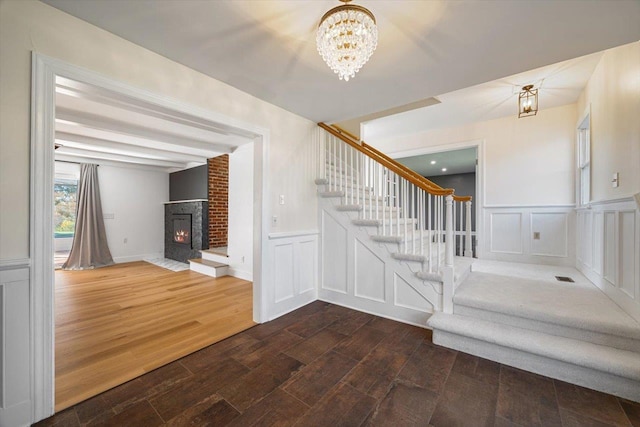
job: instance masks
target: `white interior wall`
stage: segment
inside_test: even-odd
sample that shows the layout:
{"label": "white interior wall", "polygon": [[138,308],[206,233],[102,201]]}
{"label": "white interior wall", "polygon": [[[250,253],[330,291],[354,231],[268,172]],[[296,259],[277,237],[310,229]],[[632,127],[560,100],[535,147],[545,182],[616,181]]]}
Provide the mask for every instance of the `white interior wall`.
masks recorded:
{"label": "white interior wall", "polygon": [[254,201],[253,182],[253,166],[254,144],[245,144],[234,151],[229,157],[228,228],[228,263],[233,276],[253,281],[253,223],[252,221]]}
{"label": "white interior wall", "polygon": [[[98,167],[98,175],[107,241],[114,261],[118,263],[163,257],[164,245],[164,202],[169,201],[169,174],[161,171],[104,165]],[[79,179],[79,164],[56,162],[55,167],[56,176]],[[68,239],[56,239],[56,249],[64,250],[58,247],[58,240]]]}
{"label": "white interior wall", "polygon": [[[603,56],[578,101],[578,115],[591,109],[591,200],[597,202],[631,196],[640,192],[640,121],[638,117],[640,109],[640,41],[606,51]],[[619,172],[619,187],[615,188],[611,185],[613,172]]]}
{"label": "white interior wall", "polygon": [[[575,202],[574,159],[575,124],[577,119],[576,104],[548,109],[542,108],[536,116],[518,119],[516,115],[499,119],[468,124],[453,128],[436,129],[391,139],[366,141],[395,158],[422,152],[445,151],[470,141],[480,143],[479,160],[482,164],[480,169],[481,195],[474,203],[481,203],[478,219],[478,256],[482,258],[519,262],[530,262],[548,264],[573,265],[575,258],[573,206]],[[540,239],[533,239],[533,232],[540,232]],[[541,91],[541,104],[545,95]]]}
{"label": "white interior wall", "polygon": [[[548,109],[542,108],[536,116],[518,119],[516,115],[493,120],[468,124],[459,127],[429,130],[421,133],[399,136],[392,139],[366,141],[372,145],[395,158],[405,151],[444,146],[455,143],[480,140],[484,141],[484,191],[484,202],[486,206],[539,205],[561,205],[574,204],[574,146],[575,124],[577,117],[575,104]],[[544,92],[541,90],[541,106],[544,99]]]}
{"label": "white interior wall", "polygon": [[[279,220],[275,232],[316,229],[317,204],[313,182],[312,153],[309,134],[315,127],[314,123],[118,37],[38,1],[0,1],[0,109],[0,197],[3,206],[13,206],[10,210],[3,210],[0,220],[0,259],[19,259],[29,257],[29,175],[31,52],[35,51],[96,72],[137,87],[267,129],[269,133],[269,150],[268,169],[270,196],[266,201],[266,211],[276,212]],[[284,205],[277,204],[279,194],[285,194],[288,202]]]}
{"label": "white interior wall", "polygon": [[163,257],[164,247],[164,202],[169,201],[169,174],[165,172],[101,165],[98,169],[98,175],[106,234],[109,247],[114,261],[118,263]]}
{"label": "white interior wall", "polygon": [[[640,41],[605,52],[578,101],[578,113],[590,112],[591,134],[591,204],[577,211],[577,256],[576,265],[583,273],[629,314],[640,322],[640,121],[637,114],[640,109]],[[613,187],[611,182],[614,171],[619,173],[619,187]]]}

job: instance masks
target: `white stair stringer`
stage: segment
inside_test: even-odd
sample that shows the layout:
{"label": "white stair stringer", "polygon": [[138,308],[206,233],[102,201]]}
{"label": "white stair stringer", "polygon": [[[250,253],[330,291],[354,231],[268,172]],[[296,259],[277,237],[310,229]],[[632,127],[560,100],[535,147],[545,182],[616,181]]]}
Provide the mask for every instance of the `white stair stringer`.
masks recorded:
{"label": "white stair stringer", "polygon": [[435,344],[461,351],[504,364],[540,374],[635,401],[640,401],[640,353],[575,339],[553,335],[529,329],[457,314],[436,313],[426,322],[433,330],[433,340]]}
{"label": "white stair stringer", "polygon": [[[352,212],[338,209],[342,206],[339,199],[319,197],[319,201],[322,235],[323,239],[332,234],[325,229],[329,218],[336,223],[342,235],[344,229],[345,241],[322,242],[322,277],[319,293],[319,299],[422,327],[431,314],[442,308],[442,281],[430,281],[419,279],[407,263],[393,258],[392,253],[386,244],[374,242],[365,228],[353,224]],[[365,249],[355,249],[363,246],[372,253],[376,263],[382,264],[383,278],[377,278],[381,281],[379,289],[362,289],[372,285],[368,282],[359,283],[359,277],[368,274],[369,266],[358,265],[356,251],[365,251]],[[345,286],[327,282],[328,270],[336,267],[327,263],[331,253],[342,250],[336,246],[345,245],[347,275]],[[411,289],[408,293],[421,300],[410,303],[402,299],[402,293],[407,291],[407,287]]]}

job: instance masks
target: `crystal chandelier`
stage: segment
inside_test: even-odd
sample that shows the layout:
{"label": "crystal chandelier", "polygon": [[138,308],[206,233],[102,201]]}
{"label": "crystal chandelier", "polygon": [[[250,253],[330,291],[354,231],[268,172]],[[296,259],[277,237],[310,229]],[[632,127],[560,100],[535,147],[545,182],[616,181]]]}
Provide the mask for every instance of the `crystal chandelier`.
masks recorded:
{"label": "crystal chandelier", "polygon": [[377,46],[378,32],[374,15],[367,9],[361,6],[348,4],[351,0],[340,0],[343,4],[328,11],[322,18],[319,25],[316,39],[318,51],[326,63],[340,78],[346,81],[353,77],[369,59]]}

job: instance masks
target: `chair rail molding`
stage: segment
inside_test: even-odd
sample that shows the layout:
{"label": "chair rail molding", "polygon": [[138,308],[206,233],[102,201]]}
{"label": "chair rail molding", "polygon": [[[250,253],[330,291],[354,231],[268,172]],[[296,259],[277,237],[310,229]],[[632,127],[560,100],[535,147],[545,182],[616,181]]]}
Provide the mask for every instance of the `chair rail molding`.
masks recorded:
{"label": "chair rail molding", "polygon": [[30,200],[30,308],[31,370],[30,375],[32,399],[31,422],[38,421],[54,414],[54,312],[53,297],[54,271],[53,267],[52,196],[53,181],[56,77],[63,77],[110,91],[117,96],[163,109],[179,116],[223,125],[252,140],[254,144],[254,201],[253,224],[254,229],[253,260],[253,309],[255,322],[264,322],[269,311],[268,301],[263,297],[266,277],[270,274],[271,266],[267,265],[269,217],[268,194],[269,189],[268,162],[270,134],[269,129],[145,90],[94,72],[33,51],[32,56]]}

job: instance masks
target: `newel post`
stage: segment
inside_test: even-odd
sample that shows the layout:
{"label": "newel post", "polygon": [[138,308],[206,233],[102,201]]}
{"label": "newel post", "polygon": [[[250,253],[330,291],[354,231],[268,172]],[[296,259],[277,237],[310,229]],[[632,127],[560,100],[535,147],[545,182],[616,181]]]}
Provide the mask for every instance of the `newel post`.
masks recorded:
{"label": "newel post", "polygon": [[472,234],[471,212],[472,202],[471,200],[466,202],[466,208],[465,243],[464,248],[465,246],[464,257],[473,257],[472,238],[471,232]]}
{"label": "newel post", "polygon": [[453,195],[447,195],[445,201],[446,199],[446,210],[445,237],[445,266],[453,266],[454,247],[455,241],[454,241],[453,218]]}

